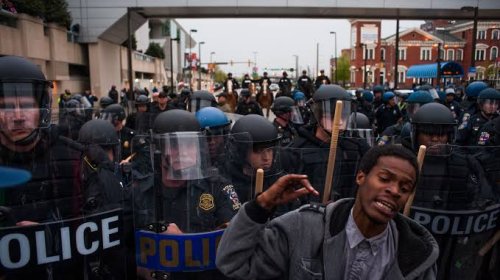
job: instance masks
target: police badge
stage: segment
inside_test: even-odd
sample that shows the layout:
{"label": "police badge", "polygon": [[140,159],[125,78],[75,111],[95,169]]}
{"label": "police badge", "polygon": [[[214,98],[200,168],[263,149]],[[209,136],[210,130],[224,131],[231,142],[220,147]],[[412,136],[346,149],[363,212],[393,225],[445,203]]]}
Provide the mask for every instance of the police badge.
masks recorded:
{"label": "police badge", "polygon": [[205,193],[201,195],[199,201],[199,207],[203,210],[208,211],[214,208],[214,197],[210,194]]}

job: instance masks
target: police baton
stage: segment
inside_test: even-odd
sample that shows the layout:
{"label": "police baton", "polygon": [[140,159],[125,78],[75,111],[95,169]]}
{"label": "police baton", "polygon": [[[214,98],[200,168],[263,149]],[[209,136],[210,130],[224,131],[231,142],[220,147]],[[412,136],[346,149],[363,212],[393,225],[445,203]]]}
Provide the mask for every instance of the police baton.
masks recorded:
{"label": "police baton", "polygon": [[500,239],[500,230],[498,230],[491,239],[487,241],[483,247],[479,250],[478,255],[482,257],[486,255]]}
{"label": "police baton", "polygon": [[[416,191],[416,185],[409,197],[405,206],[404,210],[404,214],[405,216],[409,216],[410,214],[411,206],[412,206]],[[422,168],[423,163],[426,151],[426,146],[422,145],[419,148],[418,154],[417,156],[417,160],[419,171],[420,172]]]}
{"label": "police baton", "polygon": [[342,101],[339,100],[336,102],[335,113],[333,120],[332,133],[330,144],[329,154],[325,184],[324,192],[323,197],[323,203],[325,204],[329,201],[332,187],[333,174],[335,166],[335,159],[337,148],[340,124],[342,113]]}
{"label": "police baton", "polygon": [[262,192],[263,190],[263,185],[264,173],[263,169],[259,168],[256,173],[255,193],[256,195]]}

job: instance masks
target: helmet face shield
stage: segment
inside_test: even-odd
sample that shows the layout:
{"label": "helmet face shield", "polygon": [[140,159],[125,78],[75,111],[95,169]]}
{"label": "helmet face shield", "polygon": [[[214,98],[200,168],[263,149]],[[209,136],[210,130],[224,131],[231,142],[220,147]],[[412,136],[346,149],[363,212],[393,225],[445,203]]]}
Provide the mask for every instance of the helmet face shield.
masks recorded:
{"label": "helmet face shield", "polygon": [[374,147],[373,146],[375,142],[375,137],[374,133],[372,129],[347,129],[344,134],[344,138],[352,138],[363,139],[367,142],[370,147]]}
{"label": "helmet face shield", "polygon": [[161,152],[161,166],[155,168],[161,168],[162,181],[169,180],[193,180],[205,178],[209,176],[208,172],[210,165],[209,151],[206,137],[199,132],[177,132],[173,133],[168,133],[159,135],[155,135],[156,150]]}
{"label": "helmet face shield", "polygon": [[500,102],[500,100],[496,99],[479,99],[479,103],[481,110],[482,111],[487,115],[491,115],[495,114],[498,110]]}
{"label": "helmet face shield", "polygon": [[[22,121],[24,123],[24,127],[33,129],[34,128],[44,128],[49,126],[50,122],[50,97],[48,83],[3,83],[0,83],[0,109],[2,112],[2,116],[0,116],[2,122],[15,120],[17,118],[16,124],[10,124],[10,126],[20,126]],[[22,116],[15,116],[16,112],[20,110]],[[7,125],[5,122],[0,125],[0,130]]]}
{"label": "helmet face shield", "polygon": [[295,124],[300,125],[304,124],[304,121],[301,113],[299,108],[297,106],[293,106],[289,109],[291,109],[290,121]]}
{"label": "helmet face shield", "polygon": [[203,108],[212,106],[212,101],[208,100],[205,100],[197,98],[198,99],[192,99],[190,102],[189,111],[192,112],[196,112]]}
{"label": "helmet face shield", "polygon": [[436,155],[445,152],[441,149],[448,144],[454,142],[456,131],[456,127],[453,125],[422,124],[421,124],[413,124],[413,135],[412,139],[415,149],[421,145],[425,145],[427,148],[427,153]]}
{"label": "helmet face shield", "polygon": [[[328,132],[332,133],[333,122],[333,118],[335,113],[336,99],[332,99],[328,100],[324,100],[317,102],[313,104],[313,112],[316,119],[319,124],[322,128]],[[340,125],[340,130],[345,130],[347,126],[348,121],[351,111],[351,101],[342,100],[343,109],[342,111]]]}

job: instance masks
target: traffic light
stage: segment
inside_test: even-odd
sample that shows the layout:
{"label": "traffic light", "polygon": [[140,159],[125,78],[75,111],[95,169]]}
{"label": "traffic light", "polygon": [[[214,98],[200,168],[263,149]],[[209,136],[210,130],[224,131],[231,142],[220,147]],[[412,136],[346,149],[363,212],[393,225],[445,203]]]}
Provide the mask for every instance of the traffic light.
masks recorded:
{"label": "traffic light", "polygon": [[294,72],[294,68],[290,68],[289,70],[290,72]]}

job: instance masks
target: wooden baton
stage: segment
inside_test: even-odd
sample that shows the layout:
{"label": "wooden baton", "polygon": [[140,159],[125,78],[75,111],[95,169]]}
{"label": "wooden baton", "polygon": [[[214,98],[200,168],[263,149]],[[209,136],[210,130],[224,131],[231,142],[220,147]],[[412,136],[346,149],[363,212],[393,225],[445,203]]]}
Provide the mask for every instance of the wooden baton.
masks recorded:
{"label": "wooden baton", "polygon": [[323,198],[322,202],[325,204],[329,201],[332,188],[332,183],[335,165],[335,160],[337,148],[341,117],[342,115],[342,101],[338,100],[336,103],[335,112],[333,120],[332,133],[330,144],[329,156],[328,161],[326,176],[325,183]]}
{"label": "wooden baton", "polygon": [[[412,206],[416,191],[416,185],[409,197],[406,204],[403,212],[405,216],[409,216],[410,214],[411,206]],[[426,150],[426,146],[422,145],[419,148],[418,154],[417,156],[417,160],[419,171],[420,172],[421,171],[425,156]]]}

